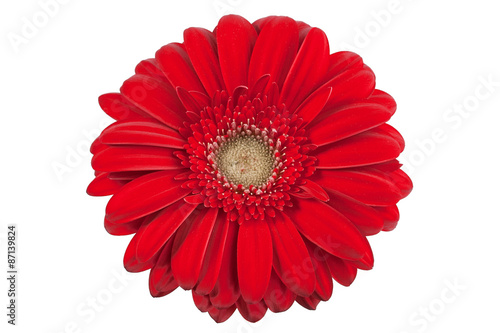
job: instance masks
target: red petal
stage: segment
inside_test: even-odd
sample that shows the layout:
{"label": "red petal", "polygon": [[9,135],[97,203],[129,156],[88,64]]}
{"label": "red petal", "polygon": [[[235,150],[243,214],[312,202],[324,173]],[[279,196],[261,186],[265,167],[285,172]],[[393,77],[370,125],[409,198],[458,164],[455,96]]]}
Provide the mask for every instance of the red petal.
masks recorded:
{"label": "red petal", "polygon": [[267,310],[267,307],[263,301],[257,302],[259,303],[250,304],[244,301],[243,298],[239,298],[236,305],[241,315],[248,321],[253,323],[258,321],[263,318]]}
{"label": "red petal", "polygon": [[329,67],[325,75],[325,79],[329,80],[335,77],[345,71],[349,69],[360,69],[363,67],[363,63],[362,58],[358,55],[352,52],[346,51],[342,51],[331,54],[329,57]]}
{"label": "red petal", "polygon": [[296,112],[298,116],[302,118],[304,126],[311,121],[322,111],[327,102],[331,95],[332,91],[332,87],[323,87],[317,90],[312,94],[298,107]]}
{"label": "red petal", "polygon": [[350,286],[353,282],[357,274],[357,270],[355,266],[335,256],[327,254],[326,259],[331,275],[336,281],[342,285],[346,286]]}
{"label": "red petal", "polygon": [[378,170],[387,175],[395,171],[400,169],[402,165],[397,159],[394,159],[389,161],[381,163],[368,166],[369,167],[357,168],[357,169],[361,170],[365,169],[370,170]]}
{"label": "red petal", "polygon": [[173,276],[170,259],[171,257],[171,252],[173,243],[173,239],[170,239],[165,245],[162,250],[160,254],[154,267],[151,269],[149,283],[150,281],[150,292],[153,297],[159,297],[164,296],[175,290],[178,286]]}
{"label": "red petal", "polygon": [[360,232],[348,219],[325,203],[312,199],[300,199],[295,201],[293,209],[289,209],[287,213],[295,224],[300,232],[311,241],[326,251],[339,257],[351,260],[358,260],[371,253],[371,248],[366,238]]}
{"label": "red petal", "polygon": [[252,87],[248,95],[251,99],[255,98],[260,94],[264,95],[265,93],[266,95],[266,88],[268,85],[270,80],[270,76],[271,75],[267,74],[259,78]]}
{"label": "red petal", "polygon": [[375,77],[372,71],[368,68],[359,69],[357,68],[353,68],[343,72],[324,84],[322,87],[332,87],[332,93],[325,107],[327,109],[332,107],[366,98],[371,95],[374,90],[375,84]]}
{"label": "red petal", "polygon": [[315,145],[320,146],[334,142],[362,132],[380,125],[389,120],[393,113],[385,107],[379,104],[371,103],[359,103],[357,104],[349,105],[324,117],[310,125],[309,138]]}
{"label": "red petal", "polygon": [[144,218],[139,218],[126,223],[113,223],[106,219],[105,218],[104,225],[104,226],[106,230],[109,234],[119,236],[132,234],[137,232],[142,224]]}
{"label": "red petal", "polygon": [[192,294],[193,300],[197,308],[202,312],[207,312],[212,306],[210,302],[210,299],[208,295],[203,295],[197,294],[193,289]]}
{"label": "red petal", "polygon": [[354,224],[355,224],[364,235],[372,235],[376,234],[382,230],[384,225],[384,222],[380,214],[374,208],[343,194],[336,192],[330,192],[331,199],[328,204],[350,220]]}
{"label": "red petal", "polygon": [[189,28],[184,31],[184,45],[192,64],[206,91],[209,96],[214,96],[216,91],[220,91],[225,89],[224,83],[219,65],[217,50],[217,42],[215,36],[208,30],[200,28]]}
{"label": "red petal", "polygon": [[203,261],[203,265],[201,269],[199,281],[195,288],[196,292],[203,295],[210,293],[214,287],[220,270],[222,258],[227,236],[229,221],[226,217],[226,214],[219,212],[217,218],[210,236],[209,242],[207,246]]}
{"label": "red petal", "polygon": [[322,147],[315,151],[318,160],[317,169],[333,169],[367,165],[389,161],[399,156],[403,149],[401,136],[396,132],[388,129],[389,128],[383,125],[356,135]]}
{"label": "red petal", "polygon": [[90,147],[90,153],[94,155],[103,150],[107,148],[108,146],[101,143],[100,138],[100,136],[98,136],[92,143]]}
{"label": "red petal", "polygon": [[300,48],[287,76],[283,85],[280,102],[284,102],[289,111],[293,112],[304,100],[312,91],[320,85],[320,81],[328,65],[329,50],[329,46],[327,37],[323,31],[317,28],[311,28],[308,32],[303,43]]}
{"label": "red petal", "polygon": [[273,254],[273,265],[276,272],[282,281],[290,290],[299,295],[308,296],[314,292],[315,282],[315,275],[311,272],[312,263],[308,252],[302,238],[290,219],[284,214],[278,213],[274,219],[268,223],[272,238],[274,251]]}
{"label": "red petal", "polygon": [[[160,291],[157,289],[155,287],[152,282],[151,277],[151,275],[150,275],[148,283],[149,288],[151,296],[156,298],[157,297],[162,297],[167,295],[171,292],[174,291],[172,290],[170,290],[166,292]],[[170,288],[174,288],[174,290],[178,287],[177,286],[173,286]],[[174,281],[175,283],[175,280]]]}
{"label": "red petal", "polygon": [[305,308],[309,310],[315,310],[318,304],[319,304],[321,300],[318,298],[314,296],[306,297],[302,297],[298,296],[296,299],[297,303],[298,303]]}
{"label": "red petal", "polygon": [[126,171],[124,172],[110,172],[108,176],[109,179],[114,180],[130,181],[150,173],[153,173],[149,171]]}
{"label": "red petal", "polygon": [[106,218],[113,223],[124,223],[155,212],[169,205],[187,195],[192,190],[188,189],[183,189],[179,186],[183,183],[172,178],[178,173],[175,171],[163,171],[153,173],[143,176],[128,183],[116,194],[109,200],[106,209]]}
{"label": "red petal", "polygon": [[371,270],[373,267],[373,257],[371,257],[370,260],[359,260],[353,261],[345,260],[345,262],[352,265],[358,269],[365,270]]}
{"label": "red petal", "polygon": [[311,29],[313,29],[312,27],[305,23],[301,21],[297,21],[297,25],[299,33],[299,50],[300,48]]}
{"label": "red petal", "polygon": [[110,145],[144,145],[160,147],[177,148],[183,148],[186,143],[185,139],[176,131],[170,128],[153,121],[144,120],[140,121],[136,121],[116,122],[104,130],[100,137],[102,143]]}
{"label": "red petal", "polygon": [[289,289],[285,286],[273,269],[271,275],[267,290],[264,296],[264,300],[267,307],[273,312],[281,312],[285,311],[290,308],[295,300],[295,294]]}
{"label": "red petal", "polygon": [[157,62],[155,58],[151,58],[142,61],[136,66],[135,71],[136,74],[140,74],[153,77],[156,77],[163,80],[166,79]]}
{"label": "red petal", "polygon": [[[205,209],[197,214],[196,218],[189,224],[185,223],[176,234],[172,252],[172,269],[176,280],[181,287],[185,289],[192,289],[198,280],[200,271],[202,266],[205,253],[213,227],[217,217],[218,209]],[[183,243],[178,243],[180,239]],[[187,228],[183,228],[185,224]]]}
{"label": "red petal", "polygon": [[360,171],[338,170],[333,171],[327,170],[317,170],[311,178],[325,189],[341,193],[368,205],[383,206],[395,204],[403,197],[398,187],[389,179],[378,173],[365,171],[361,172]]}
{"label": "red petal", "polygon": [[210,294],[210,299],[213,306],[219,308],[225,308],[234,304],[241,294],[238,286],[237,265],[237,251],[236,253],[237,244],[238,226],[236,222],[229,222],[229,226],[225,245],[218,278],[214,288]]}
{"label": "red petal", "polygon": [[268,17],[264,17],[257,20],[252,24],[258,34],[259,34],[264,26],[265,25],[271,21],[277,18],[279,16],[266,16]]}
{"label": "red petal", "polygon": [[208,311],[210,316],[215,322],[220,323],[221,323],[229,319],[236,309],[236,305],[232,305],[232,306],[226,308],[218,309],[214,307],[211,307]]}
{"label": "red petal", "polygon": [[139,261],[145,262],[155,255],[170,238],[172,235],[184,221],[194,210],[198,206],[187,203],[182,200],[178,200],[177,202],[163,209],[155,218],[152,222],[145,226],[141,236],[138,240],[137,249],[137,257]]}
{"label": "red petal", "polygon": [[396,110],[397,106],[395,101],[392,96],[383,91],[375,89],[371,96],[368,99],[369,102],[379,104],[383,106],[389,110],[393,115]]}
{"label": "red petal", "polygon": [[186,52],[183,45],[178,43],[171,43],[158,50],[155,57],[158,62],[161,69],[174,88],[181,86],[190,92],[192,90],[207,93],[206,92],[196,73]]}
{"label": "red petal", "polygon": [[384,224],[383,231],[391,231],[395,229],[398,223],[400,215],[399,216],[399,211],[396,205],[392,205],[390,206],[374,207],[382,216],[384,220]]}
{"label": "red petal", "polygon": [[395,128],[388,124],[383,124],[373,129],[373,131],[378,130],[382,133],[389,135],[396,141],[397,141],[400,146],[401,151],[403,151],[405,146],[405,142],[402,136],[401,135]]}
{"label": "red petal", "polygon": [[249,66],[249,87],[252,87],[255,82],[263,75],[270,74],[271,78],[270,82],[276,82],[280,88],[281,88],[296,55],[298,47],[298,31],[296,22],[292,19],[287,17],[276,17],[265,24],[257,38]]}
{"label": "red petal", "polygon": [[299,186],[302,189],[313,197],[317,199],[325,202],[329,200],[329,196],[323,188],[319,185],[313,181],[309,179],[306,179],[304,184]]}
{"label": "red petal", "polygon": [[390,176],[396,185],[400,190],[403,196],[403,198],[407,196],[412,191],[413,187],[412,181],[411,180],[405,172],[401,170],[396,170],[390,174]]}
{"label": "red petal", "polygon": [[108,178],[109,173],[101,173],[91,182],[87,188],[87,194],[94,196],[104,196],[111,195],[115,193],[121,189],[126,182],[120,181],[112,180]]}
{"label": "red petal", "polygon": [[217,28],[217,39],[219,59],[222,73],[228,92],[232,93],[237,86],[248,86],[248,69],[253,48],[257,37],[257,33],[251,24],[245,19],[240,16],[234,15],[228,15],[221,18]]}
{"label": "red petal", "polygon": [[186,119],[184,115],[185,111],[182,105],[178,99],[175,90],[168,84],[156,78],[143,75],[135,75],[124,82],[120,90],[125,97],[136,106],[152,117],[160,121],[170,127],[176,129],[182,126],[182,122]]}
{"label": "red petal", "polygon": [[149,260],[142,262],[138,260],[136,254],[137,246],[137,242],[140,236],[139,232],[133,237],[128,246],[125,252],[123,261],[125,269],[129,272],[141,272],[147,270],[151,268],[156,264],[157,256],[151,257]]}
{"label": "red petal", "polygon": [[104,94],[99,97],[99,104],[103,111],[111,117],[116,120],[136,120],[150,117],[141,110],[128,101],[124,96],[119,93],[107,93],[109,94]]}
{"label": "red petal", "polygon": [[92,167],[97,171],[110,171],[114,172],[121,171],[163,170],[182,169],[181,161],[173,155],[174,150],[169,148],[144,146],[114,146],[105,149],[96,154],[92,159]]}
{"label": "red petal", "polygon": [[331,296],[333,291],[333,283],[332,279],[326,260],[328,254],[318,247],[309,241],[305,240],[305,243],[308,249],[312,262],[316,276],[315,295],[319,298],[324,301],[328,300]]}
{"label": "red petal", "polygon": [[242,298],[249,303],[255,303],[260,301],[263,297],[267,289],[271,272],[273,256],[273,248],[271,235],[266,221],[256,220],[249,220],[243,222],[239,228],[237,248],[237,263],[238,279]]}
{"label": "red petal", "polygon": [[185,89],[181,87],[177,87],[177,95],[187,111],[191,111],[194,112],[199,118],[198,114],[204,107],[192,94]]}
{"label": "red petal", "polygon": [[197,104],[204,106],[211,105],[212,100],[209,96],[204,93],[196,91],[189,91],[190,95],[199,103]]}

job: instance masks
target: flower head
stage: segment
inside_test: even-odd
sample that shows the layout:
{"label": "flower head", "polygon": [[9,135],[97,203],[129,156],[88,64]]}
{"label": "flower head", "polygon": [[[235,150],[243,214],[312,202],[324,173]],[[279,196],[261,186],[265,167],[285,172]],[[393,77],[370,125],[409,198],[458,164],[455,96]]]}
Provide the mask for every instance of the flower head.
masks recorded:
{"label": "flower head", "polygon": [[167,295],[178,287],[191,291],[196,306],[218,322],[227,320],[236,309],[249,321],[261,320],[268,308],[274,312],[285,311],[295,302],[311,310],[331,297],[334,280],[345,286],[352,284],[358,269],[368,270],[373,267],[373,255],[366,236],[394,229],[399,218],[396,203],[411,191],[412,185],[396,159],[404,147],[403,137],[387,123],[397,107],[391,96],[375,88],[375,76],[359,56],[350,52],[329,53],[328,41],[323,31],[285,17],[266,17],[251,24],[242,17],[230,15],[222,18],[213,33],[200,27],[185,30],[183,44],[172,43],[162,47],[153,59],[143,60],[136,68],[136,74],[124,82],[120,92],[102,95],[99,100],[102,109],[117,121],[102,132],[91,147],[96,178],[88,187],[88,194],[100,196],[113,195],[106,208],[105,225],[108,232],[115,235],[135,234],[126,250],[124,264],[127,271],[138,272],[150,269],[149,291],[156,297]]}

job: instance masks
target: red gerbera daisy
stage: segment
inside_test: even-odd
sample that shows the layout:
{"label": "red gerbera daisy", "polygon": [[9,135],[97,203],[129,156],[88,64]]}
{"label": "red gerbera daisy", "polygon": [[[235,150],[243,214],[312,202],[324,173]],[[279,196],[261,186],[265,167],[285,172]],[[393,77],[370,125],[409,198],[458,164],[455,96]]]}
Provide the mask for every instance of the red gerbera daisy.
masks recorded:
{"label": "red gerbera daisy", "polygon": [[330,299],[333,287],[332,278],[346,287],[352,283],[358,269],[372,269],[373,255],[366,236],[394,229],[399,218],[396,203],[410,192],[412,184],[396,159],[404,147],[403,137],[387,122],[397,108],[392,96],[375,89],[375,76],[358,55],[348,52],[329,53],[328,41],[323,31],[287,17],[266,17],[251,24],[242,17],[230,15],[222,18],[213,33],[200,27],[185,30],[183,43],[172,43],[162,47],[153,59],[144,60],[136,68],[136,74],[124,82],[120,92],[102,95],[99,100],[102,109],[117,121],[102,132],[91,147],[96,177],[88,189],[88,194],[98,196],[113,195],[106,208],[105,227],[113,235],[135,234],[126,250],[124,264],[129,272],[138,272],[151,269],[149,284],[151,294],[156,297],[167,295],[178,287],[190,290],[197,307],[218,322],[226,321],[237,308],[245,319],[254,322],[261,319],[268,308],[274,312],[285,311],[295,301],[307,309],[315,309],[318,303]]}

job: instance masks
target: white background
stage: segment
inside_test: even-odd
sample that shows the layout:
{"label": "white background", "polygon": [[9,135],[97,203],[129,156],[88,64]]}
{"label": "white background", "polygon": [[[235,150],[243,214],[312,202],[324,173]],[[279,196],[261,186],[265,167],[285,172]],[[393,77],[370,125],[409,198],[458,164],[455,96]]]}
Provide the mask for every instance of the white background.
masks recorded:
{"label": "white background", "polygon": [[[492,0],[460,1],[403,0],[321,1],[222,0],[188,1],[126,1],[68,0],[44,23],[43,10],[38,0],[2,1],[0,6],[1,38],[0,85],[1,222],[1,271],[6,272],[6,224],[17,223],[19,239],[18,327],[6,325],[7,280],[0,278],[0,330],[11,332],[233,332],[380,332],[389,333],[440,332],[499,332],[499,297],[499,206],[500,82],[499,9]],[[272,14],[287,15],[323,29],[329,37],[332,51],[348,49],[358,52],[377,75],[377,87],[394,95],[399,107],[391,122],[404,136],[408,145],[402,156],[415,185],[413,193],[400,203],[401,223],[395,231],[370,237],[377,263],[372,271],[361,271],[351,288],[336,285],[332,299],[310,312],[296,304],[288,311],[277,315],[270,312],[258,324],[248,324],[237,313],[224,324],[216,324],[194,306],[189,292],[178,290],[166,297],[154,300],[149,294],[146,273],[126,274],[120,263],[130,236],[117,237],[106,234],[102,224],[107,198],[88,197],[84,190],[93,177],[88,150],[89,141],[111,120],[97,106],[98,95],[118,90],[140,60],[151,57],[159,47],[173,41],[182,41],[182,30],[193,25],[212,29],[224,13],[239,13],[251,21]],[[8,39],[21,35],[26,20],[41,26],[16,47]],[[88,306],[93,298],[97,298],[99,312]],[[67,166],[63,174],[53,168]],[[122,282],[115,275],[127,277]]]}

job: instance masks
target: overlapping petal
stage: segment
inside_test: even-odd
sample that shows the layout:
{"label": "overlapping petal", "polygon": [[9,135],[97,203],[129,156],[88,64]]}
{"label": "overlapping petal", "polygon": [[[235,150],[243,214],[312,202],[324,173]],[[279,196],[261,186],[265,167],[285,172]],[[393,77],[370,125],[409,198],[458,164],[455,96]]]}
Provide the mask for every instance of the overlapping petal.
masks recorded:
{"label": "overlapping petal", "polygon": [[368,205],[379,206],[383,206],[395,204],[404,197],[398,187],[386,177],[371,170],[355,169],[353,170],[318,170],[313,177],[316,182],[324,188],[336,192],[343,194]]}
{"label": "overlapping petal", "polygon": [[166,170],[181,169],[183,168],[178,158],[174,157],[174,150],[169,148],[148,146],[144,147],[140,147],[133,145],[110,146],[96,153],[92,159],[92,166],[95,170],[109,172],[136,171],[149,171]]}
{"label": "overlapping petal", "polygon": [[219,63],[216,37],[208,30],[200,28],[189,28],[184,31],[184,45],[193,66],[209,97],[214,96],[215,92],[225,90],[225,87]]}
{"label": "overlapping petal", "polygon": [[106,209],[106,218],[115,223],[125,223],[143,216],[154,213],[178,200],[189,193],[190,191],[182,188],[182,182],[174,180],[174,176],[178,173],[175,171],[163,171],[153,173],[137,178],[126,185],[109,200]]}
{"label": "overlapping petal", "polygon": [[221,71],[228,92],[232,93],[237,86],[248,86],[248,70],[253,49],[257,37],[257,33],[252,25],[248,21],[241,17],[236,15],[230,15],[222,17],[217,28],[217,37],[218,53]]}
{"label": "overlapping petal", "polygon": [[182,125],[182,121],[186,119],[181,104],[176,95],[175,91],[169,83],[155,78],[139,74],[133,76],[124,82],[120,90],[122,95],[128,100],[142,111],[146,113],[151,117],[163,123],[172,128],[176,129]]}
{"label": "overlapping petal", "polygon": [[341,168],[362,166],[386,162],[397,158],[404,148],[404,142],[400,134],[388,125],[384,124],[380,126],[320,148],[315,152],[318,159],[318,169],[337,169]]}
{"label": "overlapping petal", "polygon": [[296,108],[313,90],[319,86],[325,71],[328,66],[329,50],[328,40],[324,32],[317,28],[311,28],[308,32],[299,50],[284,82],[281,94],[280,102],[285,104],[292,113]]}
{"label": "overlapping petal", "polygon": [[157,51],[155,58],[166,77],[174,88],[182,87],[190,91],[196,91],[206,93],[206,92],[192,64],[184,45],[177,43],[170,43]]}
{"label": "overlapping petal", "polygon": [[183,223],[176,234],[171,258],[173,274],[176,280],[183,289],[192,289],[197,282],[199,277],[207,247],[217,217],[218,209],[211,209],[205,209],[197,214],[189,223]]}
{"label": "overlapping petal", "polygon": [[101,135],[100,138],[101,143],[108,145],[128,145],[151,146],[181,149],[187,142],[177,131],[153,121],[143,120],[138,120],[136,121],[120,121],[116,122],[104,130]]}
{"label": "overlapping petal", "polygon": [[243,223],[239,228],[237,246],[237,264],[239,285],[241,292],[241,296],[247,303],[255,303],[260,301],[263,297],[268,287],[272,267],[273,257],[273,248],[271,235],[266,221],[257,220],[250,223]]}
{"label": "overlapping petal", "polygon": [[273,241],[274,253],[273,267],[282,282],[292,291],[297,295],[308,296],[313,293],[316,281],[315,276],[308,269],[312,264],[308,251],[301,236],[293,223],[287,215],[278,213],[274,220],[269,223],[269,227]]}
{"label": "overlapping petal", "polygon": [[248,82],[251,87],[261,76],[270,74],[270,82],[276,82],[280,88],[282,86],[298,51],[298,31],[297,24],[294,20],[287,17],[273,17],[262,28],[258,36],[254,47],[249,66],[249,73]]}
{"label": "overlapping petal", "polygon": [[344,259],[353,260],[359,260],[368,262],[373,262],[373,258],[371,254],[371,249],[366,237],[361,234],[358,228],[344,216],[334,209],[325,203],[310,199],[297,199],[293,208],[287,211],[287,215],[289,215],[299,231],[310,241],[329,253]]}

